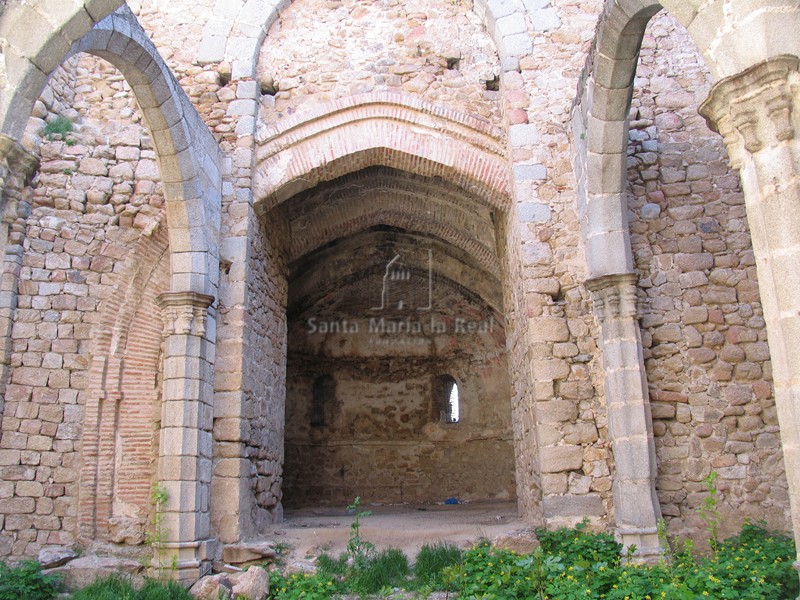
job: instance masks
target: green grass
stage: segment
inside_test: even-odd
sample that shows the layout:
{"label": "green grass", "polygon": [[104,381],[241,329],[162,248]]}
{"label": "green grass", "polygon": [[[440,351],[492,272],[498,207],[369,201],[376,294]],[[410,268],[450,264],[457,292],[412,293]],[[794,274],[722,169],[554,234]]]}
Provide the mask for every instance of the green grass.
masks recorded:
{"label": "green grass", "polygon": [[379,552],[353,567],[347,579],[347,587],[354,593],[361,595],[374,594],[388,588],[401,587],[406,584],[410,571],[408,559],[404,553],[397,549],[390,549]]}
{"label": "green grass", "polygon": [[136,590],[129,577],[115,574],[98,579],[90,585],[80,590],[73,595],[72,600],[192,600],[191,595],[179,583],[172,581],[163,582],[151,579],[146,580],[141,589]]}
{"label": "green grass", "polygon": [[362,595],[375,594],[388,588],[409,586],[411,570],[408,559],[402,551],[392,548],[359,556],[353,559],[345,552],[337,560],[324,553],[317,560],[319,576],[325,580],[331,580],[337,583],[336,590]]}
{"label": "green grass", "polygon": [[418,554],[413,570],[417,585],[421,587],[427,587],[433,589],[443,589],[445,585],[445,570],[454,566],[462,564],[463,560],[463,552],[455,545],[443,542],[432,545],[424,545]]}
{"label": "green grass", "polygon": [[73,600],[133,600],[135,592],[132,584],[130,578],[115,574],[95,580],[92,584],[80,590],[73,594]]}

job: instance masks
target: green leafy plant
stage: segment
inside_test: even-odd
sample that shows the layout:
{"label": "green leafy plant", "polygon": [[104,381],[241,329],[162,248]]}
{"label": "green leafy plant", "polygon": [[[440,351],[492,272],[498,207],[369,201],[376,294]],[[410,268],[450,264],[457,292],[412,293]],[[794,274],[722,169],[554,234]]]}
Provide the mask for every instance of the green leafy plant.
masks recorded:
{"label": "green leafy plant", "polygon": [[707,493],[703,500],[698,512],[699,516],[705,523],[709,539],[709,543],[713,552],[717,551],[719,542],[718,538],[719,532],[720,515],[718,507],[719,499],[719,493],[715,483],[717,476],[717,471],[712,471],[703,480]]}
{"label": "green leafy plant", "polygon": [[350,535],[347,547],[347,552],[354,565],[358,565],[359,562],[363,562],[373,554],[375,550],[374,544],[362,539],[360,528],[360,520],[371,515],[371,511],[360,511],[360,496],[357,496],[353,503],[347,506],[347,510],[354,512],[354,518],[350,528]]}
{"label": "green leafy plant", "polygon": [[[169,494],[165,487],[158,483],[156,483],[152,486],[150,499],[154,507],[153,516],[151,521],[152,529],[146,533],[145,542],[153,549],[153,555],[157,561],[159,575],[163,576],[167,566],[162,551],[162,547],[166,537],[166,530],[164,524],[164,508],[169,498]],[[173,557],[170,566],[173,570],[178,566],[175,563],[177,557]]]}
{"label": "green leafy plant", "polygon": [[666,522],[663,518],[659,518],[657,522],[657,534],[662,554],[662,560],[668,560],[671,556],[671,546],[668,535]]}
{"label": "green leafy plant", "polygon": [[402,551],[395,549],[388,549],[377,553],[374,544],[363,539],[361,529],[361,519],[370,516],[372,512],[360,510],[360,497],[356,497],[352,504],[348,505],[347,510],[353,513],[353,521],[350,527],[350,534],[346,551],[337,560],[323,553],[318,559],[319,574],[323,581],[301,581],[303,585],[330,588],[328,581],[334,581],[333,589],[346,591],[363,596],[396,586],[407,585],[410,571],[408,559]]}
{"label": "green leafy plant", "polygon": [[[421,551],[414,568],[415,577],[410,579],[405,569],[405,557],[398,551],[374,552],[363,560],[358,571],[348,552],[335,559],[320,556],[318,573],[311,575],[271,576],[270,599],[307,598],[313,600],[348,594],[386,594],[393,587],[415,590],[456,592],[458,599],[533,600],[697,600],[708,598],[719,600],[793,600],[800,592],[800,585],[792,565],[795,555],[794,541],[788,537],[748,523],[743,526],[739,535],[719,542],[715,553],[709,556],[696,555],[691,540],[676,545],[668,559],[652,565],[620,561],[621,546],[610,534],[591,532],[586,522],[575,527],[538,532],[542,546],[532,553],[521,555],[482,542],[458,556],[457,549],[440,546]],[[666,524],[659,526],[659,534],[666,539]],[[447,567],[441,553],[453,562]],[[352,533],[360,539],[360,530],[356,527]],[[421,573],[434,573],[429,578]]]}
{"label": "green leafy plant", "polygon": [[494,598],[511,599],[536,597],[532,592],[533,588],[529,573],[530,565],[524,564],[519,555],[503,549],[493,548],[486,542],[467,551],[464,555],[463,562],[456,585],[459,598]]}
{"label": "green leafy plant", "polygon": [[17,600],[23,598],[27,600],[50,600],[56,596],[60,579],[56,576],[43,574],[41,566],[37,561],[24,561],[14,566],[10,566],[0,561],[0,600]]}
{"label": "green leafy plant", "polygon": [[313,574],[297,573],[286,576],[274,570],[270,575],[270,586],[268,598],[272,600],[326,600],[336,593],[340,593],[341,589],[334,578],[321,572]]}
{"label": "green leafy plant", "polygon": [[610,565],[619,565],[622,545],[617,542],[611,534],[607,533],[590,531],[588,527],[588,520],[584,520],[573,528],[561,528],[554,530],[536,529],[536,534],[545,553],[564,557],[566,567],[579,562],[604,563]]}
{"label": "green leafy plant", "polygon": [[50,141],[54,140],[58,135],[61,139],[73,130],[73,122],[68,118],[62,115],[60,115],[45,125],[42,131],[43,136]]}

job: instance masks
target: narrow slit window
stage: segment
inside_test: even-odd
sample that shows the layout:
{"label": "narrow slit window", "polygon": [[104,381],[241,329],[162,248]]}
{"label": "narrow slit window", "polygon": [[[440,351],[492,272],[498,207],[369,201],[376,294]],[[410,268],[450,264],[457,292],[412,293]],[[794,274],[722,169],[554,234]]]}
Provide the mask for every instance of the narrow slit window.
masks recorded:
{"label": "narrow slit window", "polygon": [[434,418],[446,424],[454,424],[459,422],[461,410],[460,403],[460,394],[457,382],[451,375],[441,375],[436,378],[434,382]]}
{"label": "narrow slit window", "polygon": [[313,427],[321,427],[326,425],[330,419],[331,408],[335,399],[335,384],[332,375],[324,375],[316,378],[313,385],[310,425]]}
{"label": "narrow slit window", "polygon": [[453,381],[449,396],[449,398],[445,420],[446,423],[458,423],[460,415],[459,396],[458,384],[454,381]]}

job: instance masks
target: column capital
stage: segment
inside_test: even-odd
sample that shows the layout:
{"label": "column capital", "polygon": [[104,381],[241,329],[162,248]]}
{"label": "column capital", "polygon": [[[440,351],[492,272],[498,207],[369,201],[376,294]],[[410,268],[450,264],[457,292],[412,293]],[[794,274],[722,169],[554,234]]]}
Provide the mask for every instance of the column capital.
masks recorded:
{"label": "column capital", "polygon": [[743,152],[753,154],[766,147],[793,139],[796,134],[792,125],[792,111],[796,96],[791,88],[800,84],[797,78],[800,67],[800,57],[789,55],[782,55],[768,59],[734,75],[721,80],[713,86],[706,101],[699,107],[699,112],[706,120],[710,128],[722,135],[731,158],[731,164],[735,169],[743,166]]}
{"label": "column capital", "polygon": [[624,317],[634,318],[637,313],[637,289],[638,275],[634,273],[624,273],[603,276],[587,280],[584,284],[591,294],[595,316],[601,323],[608,319]]}
{"label": "column capital", "polygon": [[205,335],[208,310],[215,297],[195,292],[187,291],[185,292],[165,292],[156,297],[155,302],[161,310],[164,324],[164,337],[168,337],[173,334],[196,335],[201,337]]}

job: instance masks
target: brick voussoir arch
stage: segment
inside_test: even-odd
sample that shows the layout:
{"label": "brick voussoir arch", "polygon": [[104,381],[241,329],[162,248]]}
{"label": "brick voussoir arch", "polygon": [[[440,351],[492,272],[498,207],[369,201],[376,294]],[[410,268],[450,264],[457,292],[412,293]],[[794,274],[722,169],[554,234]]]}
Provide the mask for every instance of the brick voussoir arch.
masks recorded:
{"label": "brick voussoir arch", "polygon": [[274,207],[297,193],[321,183],[369,166],[380,165],[428,177],[439,177],[479,197],[492,206],[505,210],[509,205],[509,169],[503,146],[495,136],[496,131],[484,122],[395,94],[367,94],[319,106],[310,112],[296,115],[290,120],[260,135],[254,186],[256,203],[263,212]]}
{"label": "brick voussoir arch", "polygon": [[[502,151],[499,142],[503,134],[501,129],[482,118],[458,112],[446,107],[426,102],[417,97],[399,93],[383,91],[345,97],[326,103],[305,107],[299,112],[282,119],[276,124],[259,133],[259,141],[265,141],[292,140],[307,137],[307,133],[295,133],[299,129],[312,129],[325,126],[334,126],[354,119],[352,109],[360,109],[363,118],[373,118],[379,115],[395,120],[407,120],[411,110],[418,115],[430,115],[435,118],[447,120],[453,126],[466,129],[469,142],[497,152]],[[473,138],[475,133],[482,134],[486,139]]]}
{"label": "brick voussoir arch", "polygon": [[348,237],[375,226],[384,225],[424,234],[437,238],[459,249],[473,257],[487,272],[499,278],[499,261],[493,250],[479,243],[465,231],[445,221],[427,218],[407,210],[379,209],[370,206],[364,201],[355,213],[325,224],[313,238],[304,238],[298,243],[292,243],[291,256],[292,260],[310,253],[329,244],[337,239]]}
{"label": "brick voussoir arch", "polygon": [[215,295],[218,281],[218,243],[221,195],[220,151],[214,139],[175,78],[127,6],[123,6],[100,22],[87,34],[70,48],[67,57],[82,52],[94,54],[114,64],[131,86],[142,110],[156,149],[167,205],[173,276],[173,289]]}

